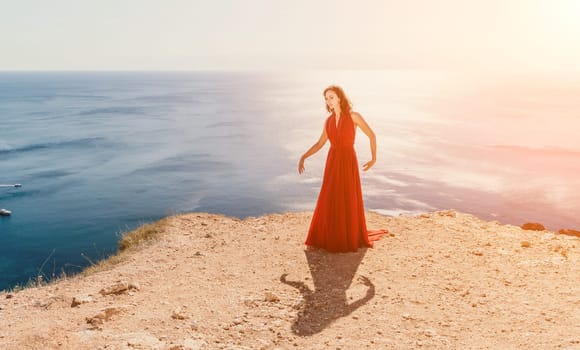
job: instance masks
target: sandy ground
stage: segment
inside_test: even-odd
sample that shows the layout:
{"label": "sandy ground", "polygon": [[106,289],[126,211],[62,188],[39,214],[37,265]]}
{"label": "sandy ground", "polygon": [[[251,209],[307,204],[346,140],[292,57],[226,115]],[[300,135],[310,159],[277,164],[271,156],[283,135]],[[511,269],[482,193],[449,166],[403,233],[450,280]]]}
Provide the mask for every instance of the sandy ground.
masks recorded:
{"label": "sandy ground", "polygon": [[370,229],[388,228],[392,234],[378,241],[374,248],[346,254],[330,254],[323,251],[305,251],[303,243],[311,217],[310,213],[277,214],[242,220],[209,214],[195,213],[172,217],[161,239],[129,254],[128,259],[110,270],[83,277],[70,278],[38,288],[31,288],[12,293],[0,293],[0,349],[457,349],[580,349],[580,242],[578,238],[545,231],[524,231],[518,227],[483,221],[467,214],[445,211],[413,216],[388,217],[368,212],[367,221]]}

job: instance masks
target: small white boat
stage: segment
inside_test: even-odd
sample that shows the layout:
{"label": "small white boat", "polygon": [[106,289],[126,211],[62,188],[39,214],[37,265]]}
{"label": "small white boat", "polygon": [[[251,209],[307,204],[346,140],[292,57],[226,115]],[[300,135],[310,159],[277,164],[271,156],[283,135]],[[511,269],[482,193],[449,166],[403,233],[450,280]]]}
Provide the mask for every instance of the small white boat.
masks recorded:
{"label": "small white boat", "polygon": [[[0,216],[9,216],[13,213],[9,210],[5,209],[0,209]],[[19,188],[23,186],[20,184],[14,184],[8,185],[4,184],[0,184],[0,187],[10,187]]]}

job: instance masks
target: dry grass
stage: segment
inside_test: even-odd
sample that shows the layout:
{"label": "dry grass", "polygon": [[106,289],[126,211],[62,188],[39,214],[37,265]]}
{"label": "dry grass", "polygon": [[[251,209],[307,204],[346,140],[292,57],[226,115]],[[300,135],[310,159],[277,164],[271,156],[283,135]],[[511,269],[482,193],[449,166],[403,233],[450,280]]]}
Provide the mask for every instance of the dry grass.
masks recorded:
{"label": "dry grass", "polygon": [[156,239],[163,233],[170,218],[165,218],[156,222],[148,224],[145,224],[132,231],[123,234],[118,244],[119,246],[119,252],[115,255],[113,255],[106,259],[100,261],[83,270],[81,274],[85,276],[104,271],[109,270],[126,259],[126,253],[134,250],[145,243]]}
{"label": "dry grass", "polygon": [[165,218],[150,224],[146,224],[141,226],[134,230],[123,235],[123,236],[119,242],[119,251],[123,252],[134,248],[145,242],[156,239],[160,233],[164,232],[166,226],[168,222],[168,218]]}

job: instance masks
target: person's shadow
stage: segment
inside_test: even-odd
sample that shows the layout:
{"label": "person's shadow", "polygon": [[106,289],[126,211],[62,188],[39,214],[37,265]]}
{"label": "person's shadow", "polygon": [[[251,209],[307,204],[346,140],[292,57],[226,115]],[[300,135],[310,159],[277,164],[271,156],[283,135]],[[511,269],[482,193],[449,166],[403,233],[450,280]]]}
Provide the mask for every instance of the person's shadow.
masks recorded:
{"label": "person's shadow", "polygon": [[366,247],[355,253],[345,253],[335,254],[326,252],[322,250],[305,251],[306,257],[313,280],[314,292],[302,281],[288,281],[285,273],[280,277],[280,281],[299,290],[303,297],[303,305],[298,305],[300,310],[292,326],[293,333],[300,336],[310,336],[322,331],[336,319],[347,316],[373,298],[375,294],[375,287],[367,277],[362,276],[358,277],[368,288],[364,297],[350,303],[348,302],[346,293],[366,252]]}

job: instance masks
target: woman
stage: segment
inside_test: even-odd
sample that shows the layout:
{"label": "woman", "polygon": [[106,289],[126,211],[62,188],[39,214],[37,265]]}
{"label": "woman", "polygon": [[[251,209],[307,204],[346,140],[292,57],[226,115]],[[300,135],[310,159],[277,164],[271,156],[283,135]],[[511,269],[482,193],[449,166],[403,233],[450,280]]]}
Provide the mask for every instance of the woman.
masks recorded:
{"label": "woman", "polygon": [[331,143],[326,162],[322,185],[305,244],[310,248],[322,248],[332,252],[342,252],[357,251],[359,247],[372,247],[372,243],[388,232],[388,230],[368,231],[366,225],[360,179],[356,154],[354,148],[356,126],[360,128],[369,138],[372,155],[372,159],[363,165],[364,172],[369,169],[376,163],[376,139],[375,134],[360,114],[351,110],[351,105],[343,90],[337,86],[330,86],[324,90],[323,94],[326,102],[326,108],[331,114],[326,120],[320,139],[299,159],[298,170],[300,175],[305,170],[304,161],[323,147],[328,139]]}

